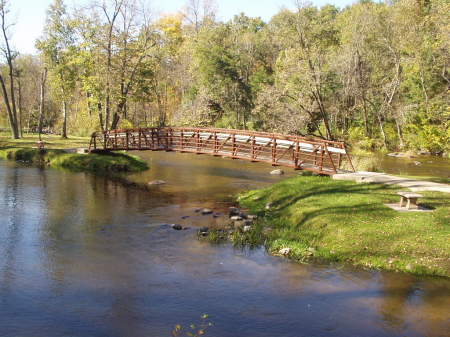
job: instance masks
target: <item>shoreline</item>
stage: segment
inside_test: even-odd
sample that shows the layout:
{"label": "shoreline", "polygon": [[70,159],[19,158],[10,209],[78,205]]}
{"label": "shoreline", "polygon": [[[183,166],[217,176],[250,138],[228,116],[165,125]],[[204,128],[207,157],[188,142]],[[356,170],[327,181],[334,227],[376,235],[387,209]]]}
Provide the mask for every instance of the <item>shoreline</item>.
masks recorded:
{"label": "shoreline", "polygon": [[95,153],[85,154],[71,153],[64,149],[41,149],[26,147],[0,147],[0,159],[8,160],[30,164],[43,167],[49,167],[59,169],[64,169],[73,172],[87,172],[95,175],[106,176],[115,176],[145,171],[149,169],[148,164],[137,156],[123,153]]}
{"label": "shoreline", "polygon": [[397,212],[385,206],[386,203],[398,202],[398,186],[375,183],[358,183],[347,181],[337,181],[326,177],[308,176],[301,176],[288,179],[268,187],[243,193],[238,196],[237,201],[241,207],[258,216],[258,220],[251,226],[251,230],[242,230],[242,226],[231,226],[227,229],[215,232],[206,239],[212,242],[229,241],[238,246],[263,247],[271,254],[281,256],[300,262],[311,262],[318,261],[343,263],[370,269],[400,272],[423,276],[450,277],[450,244],[448,240],[450,233],[450,199],[447,194],[440,192],[424,192],[423,204],[434,209],[432,213]]}

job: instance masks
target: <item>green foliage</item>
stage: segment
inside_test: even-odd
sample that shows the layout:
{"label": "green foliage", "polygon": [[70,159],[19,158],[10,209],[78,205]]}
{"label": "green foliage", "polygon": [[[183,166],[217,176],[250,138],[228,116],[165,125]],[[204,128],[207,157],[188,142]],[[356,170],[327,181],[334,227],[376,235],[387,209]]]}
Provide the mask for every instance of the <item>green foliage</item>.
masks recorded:
{"label": "green foliage", "polygon": [[412,148],[417,149],[426,150],[432,153],[439,154],[450,150],[450,106],[446,106],[444,101],[432,102],[427,113],[427,111],[423,111],[415,115],[407,128],[409,132],[408,141]]}
{"label": "green foliage", "polygon": [[354,148],[365,151],[371,151],[375,150],[379,148],[380,144],[377,139],[366,136],[364,128],[360,126],[349,127],[347,141],[352,144]]}
{"label": "green foliage", "polygon": [[45,66],[49,71],[43,124],[49,128],[63,129],[66,121],[71,134],[88,135],[95,129],[117,127],[172,125],[238,128],[296,134],[307,134],[349,141],[357,151],[426,150],[439,154],[449,152],[449,98],[448,94],[450,54],[450,8],[447,0],[432,0],[425,7],[421,1],[405,0],[385,2],[361,1],[342,9],[329,5],[320,7],[299,4],[294,10],[282,9],[267,22],[241,14],[226,22],[215,21],[211,10],[201,18],[190,10],[183,14],[163,16],[151,22],[141,3],[129,0],[115,2],[95,0],[91,10],[69,10],[62,0],[54,0],[49,9],[43,36],[37,43],[40,54],[39,59],[16,61],[21,85],[22,124],[32,128],[37,125],[40,75]]}

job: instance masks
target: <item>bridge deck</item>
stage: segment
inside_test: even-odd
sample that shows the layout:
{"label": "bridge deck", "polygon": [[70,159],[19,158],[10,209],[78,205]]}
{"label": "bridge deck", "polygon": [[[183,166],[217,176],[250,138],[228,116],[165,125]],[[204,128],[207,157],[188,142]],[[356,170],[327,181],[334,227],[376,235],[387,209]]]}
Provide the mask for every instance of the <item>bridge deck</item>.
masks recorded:
{"label": "bridge deck", "polygon": [[343,162],[348,161],[353,169],[350,157],[343,142],[337,142],[318,139],[310,139],[305,137],[239,130],[188,128],[148,128],[144,129],[113,130],[104,132],[97,132],[92,135],[89,150],[142,150],[187,152],[249,160],[253,162],[265,162],[277,166],[282,166],[311,171],[322,174],[331,175],[339,172]]}

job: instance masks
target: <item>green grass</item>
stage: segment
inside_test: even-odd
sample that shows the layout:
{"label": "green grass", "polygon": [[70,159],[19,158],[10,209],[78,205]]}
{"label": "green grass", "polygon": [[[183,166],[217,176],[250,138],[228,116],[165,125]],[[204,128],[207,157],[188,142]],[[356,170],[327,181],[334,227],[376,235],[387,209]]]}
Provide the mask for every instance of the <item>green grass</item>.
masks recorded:
{"label": "green grass", "polygon": [[143,171],[148,169],[147,163],[141,159],[135,156],[122,153],[111,153],[103,154],[99,153],[93,154],[83,154],[69,153],[60,149],[48,149],[41,151],[34,148],[23,148],[10,147],[0,149],[0,158],[7,159],[38,165],[64,169],[77,172],[88,172],[100,175],[107,175],[123,173],[130,173]]}
{"label": "green grass", "polygon": [[71,137],[68,139],[63,139],[59,136],[53,135],[42,135],[42,139],[45,144],[45,150],[41,151],[37,149],[38,134],[32,134],[29,135],[25,134],[23,138],[16,140],[11,139],[8,133],[0,133],[0,158],[13,160],[33,164],[66,169],[72,171],[81,172],[81,171],[94,173],[100,175],[108,175],[122,173],[130,173],[143,171],[148,169],[147,163],[136,156],[121,153],[91,154],[85,154],[67,153],[64,149],[79,148],[87,148],[89,145],[90,137]]}
{"label": "green grass", "polygon": [[[358,184],[353,182],[333,180],[327,177],[303,176],[283,181],[264,189],[247,192],[239,197],[240,205],[263,217],[253,234],[246,233],[236,240],[246,243],[263,243],[272,252],[276,253],[282,248],[290,248],[289,258],[300,260],[306,260],[311,258],[345,262],[367,267],[409,272],[413,274],[450,276],[450,195],[442,193],[423,192],[424,196],[421,203],[435,209],[432,213],[398,212],[386,207],[384,203],[394,203],[399,201],[396,187],[376,184]],[[272,207],[266,211],[265,205],[272,202]]]}
{"label": "green grass", "polygon": [[[90,137],[75,137],[71,136],[67,139],[63,139],[57,135],[42,135],[42,139],[45,143],[45,147],[51,149],[57,149],[80,148],[89,148]],[[7,147],[25,147],[30,148],[37,147],[37,143],[39,139],[37,134],[24,134],[23,138],[17,140],[11,139],[10,135],[4,132],[0,132],[0,148]]]}

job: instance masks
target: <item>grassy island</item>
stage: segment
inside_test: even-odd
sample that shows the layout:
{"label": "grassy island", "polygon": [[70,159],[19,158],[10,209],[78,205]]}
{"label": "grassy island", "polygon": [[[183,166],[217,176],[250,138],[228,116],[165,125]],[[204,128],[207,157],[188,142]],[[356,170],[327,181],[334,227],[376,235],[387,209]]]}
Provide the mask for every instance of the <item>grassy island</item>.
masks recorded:
{"label": "grassy island", "polygon": [[268,250],[275,254],[283,248],[289,248],[288,258],[303,261],[310,258],[344,262],[367,267],[407,272],[424,275],[450,276],[450,199],[448,194],[431,192],[420,192],[425,196],[421,202],[434,209],[433,213],[396,212],[383,204],[398,202],[397,187],[375,184],[358,184],[353,182],[333,180],[327,177],[309,176],[298,176],[260,190],[251,191],[241,195],[239,201],[241,205],[260,215],[260,223],[250,232],[241,234],[240,242],[254,244],[265,244]]}
{"label": "grassy island", "polygon": [[46,150],[40,150],[36,148],[37,136],[27,136],[20,140],[16,141],[8,140],[0,137],[0,158],[18,161],[31,164],[64,169],[77,172],[88,172],[99,175],[111,175],[123,173],[131,173],[143,171],[148,169],[147,163],[136,156],[124,153],[101,153],[81,154],[68,152],[68,149],[79,147],[86,147],[89,141],[89,138],[75,138],[63,140],[56,136],[46,136],[45,146]]}
{"label": "grassy island", "polygon": [[123,153],[107,153],[85,154],[67,153],[65,150],[53,149],[42,150],[30,148],[7,148],[5,149],[0,149],[0,158],[7,159],[38,165],[46,166],[56,168],[61,168],[77,172],[88,172],[100,175],[106,175],[111,174],[141,172],[149,168],[146,162],[135,156]]}

